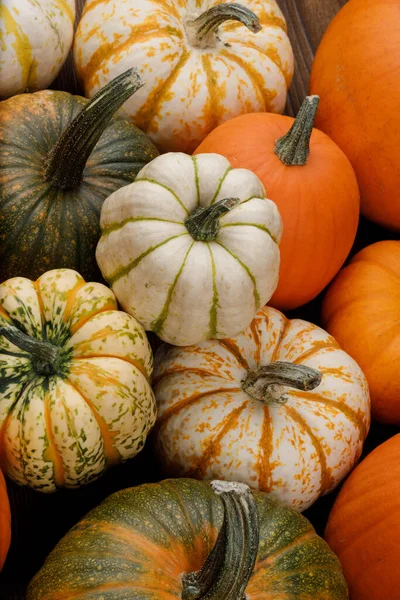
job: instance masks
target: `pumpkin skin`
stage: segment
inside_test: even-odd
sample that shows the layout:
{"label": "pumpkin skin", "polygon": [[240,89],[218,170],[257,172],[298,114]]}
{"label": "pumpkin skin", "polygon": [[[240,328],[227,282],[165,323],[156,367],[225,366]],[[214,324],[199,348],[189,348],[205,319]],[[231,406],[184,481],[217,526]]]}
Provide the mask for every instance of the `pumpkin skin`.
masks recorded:
{"label": "pumpkin skin", "polygon": [[253,171],[264,184],[269,196],[277,203],[283,222],[283,234],[280,246],[281,262],[278,286],[269,304],[283,310],[294,309],[309,302],[321,292],[337,273],[349,254],[354,241],[358,225],[360,204],[357,181],[350,163],[338,146],[323,133],[316,129],[312,130],[309,154],[304,165],[288,164],[282,161],[275,151],[278,140],[287,134],[294,125],[294,119],[286,116],[265,113],[243,115],[224,123],[210,133],[194,153],[216,152],[226,157],[235,168],[245,168]]}
{"label": "pumpkin skin", "polygon": [[[36,280],[45,270],[60,267],[76,269],[88,280],[97,280],[101,278],[95,259],[95,249],[100,233],[99,220],[102,203],[110,193],[132,181],[142,166],[158,155],[158,151],[147,137],[139,130],[120,116],[115,116],[105,130],[89,158],[80,183],[72,189],[64,189],[64,182],[58,187],[45,178],[44,171],[49,155],[65,131],[88,101],[80,97],[57,91],[41,91],[33,94],[22,94],[0,103],[0,163],[2,167],[0,175],[0,282],[18,275]],[[65,167],[65,171],[76,171],[82,159],[82,152],[77,152]]]}
{"label": "pumpkin skin", "polygon": [[[182,574],[200,569],[215,543],[223,518],[221,501],[214,493],[208,483],[184,479],[144,485],[114,493],[91,512],[60,541],[28,588],[27,600],[66,600],[76,595],[85,600],[120,600],[124,599],[157,600],[182,599]],[[346,585],[338,560],[304,517],[265,494],[254,493],[260,530],[260,540],[255,568],[246,589],[247,599],[306,600],[344,600],[348,598]]]}
{"label": "pumpkin skin", "polygon": [[[238,333],[249,325],[259,307],[267,302],[277,285],[279,268],[279,244],[282,228],[280,216],[275,204],[266,198],[263,185],[252,172],[242,169],[234,170],[224,157],[214,154],[203,154],[195,158],[181,153],[169,153],[159,157],[141,170],[134,183],[113,194],[105,201],[101,214],[102,236],[97,247],[96,256],[101,272],[112,288],[123,310],[135,316],[147,330],[152,330],[163,340],[179,346],[192,344],[211,337],[219,338]],[[188,224],[196,210],[215,211],[224,199],[232,200],[231,195],[238,199],[226,214],[213,221],[216,229],[207,237],[211,230],[197,235]]]}
{"label": "pumpkin skin", "polygon": [[[316,126],[330,136],[342,149],[350,160],[356,173],[361,193],[361,211],[368,218],[390,229],[400,230],[400,204],[397,200],[400,181],[400,144],[399,140],[400,118],[397,99],[400,92],[400,56],[398,50],[398,40],[400,24],[400,16],[397,2],[392,0],[352,0],[343,7],[330,24],[317,51],[313,65],[310,83],[310,92],[320,94],[321,104],[316,121]],[[382,91],[390,89],[390,94]]]}
{"label": "pumpkin skin", "polygon": [[[220,341],[212,340],[183,349],[162,346],[156,354],[153,386],[158,408],[158,419],[154,432],[156,453],[166,474],[204,479],[216,478],[247,483],[251,488],[270,493],[297,510],[305,510],[320,496],[330,492],[350,470],[358,459],[370,424],[370,407],[367,383],[359,367],[338,345],[334,339],[315,325],[297,319],[289,321],[276,309],[265,307],[258,312],[250,327],[237,337]],[[284,361],[317,369],[322,376],[321,384],[312,391],[302,391],[285,386],[278,396],[259,401],[244,391],[244,383],[250,371],[277,361]]]}
{"label": "pumpkin skin", "polygon": [[286,30],[286,22],[275,0],[242,0],[241,5],[255,13],[263,29],[256,34],[236,21],[221,22],[217,18],[218,32],[210,36],[209,43],[197,43],[188,22],[211,8],[221,4],[221,0],[181,0],[173,2],[169,0],[87,0],[76,34],[74,44],[74,58],[76,71],[83,84],[86,96],[90,97],[105,83],[129,66],[136,66],[146,79],[146,86],[125,104],[125,108],[135,123],[148,134],[162,152],[175,151],[191,153],[211,130],[225,120],[246,112],[266,111],[283,112],[293,73],[293,54]]}
{"label": "pumpkin skin", "polygon": [[[77,272],[65,269],[46,272],[35,282],[22,278],[13,278],[0,285],[0,324],[3,328],[0,338],[0,443],[2,469],[9,477],[21,485],[28,485],[39,491],[51,492],[61,487],[76,487],[94,480],[109,466],[135,456],[143,447],[147,434],[155,420],[155,401],[149,382],[152,369],[152,353],[144,331],[134,318],[118,310],[114,295],[106,286],[96,283],[86,283]],[[3,331],[13,325],[33,340],[45,340],[58,350],[56,367],[45,372],[38,369],[35,354],[10,342]]]}
{"label": "pumpkin skin", "polygon": [[358,363],[364,371],[370,387],[373,418],[384,423],[400,425],[400,385],[398,375],[398,363],[400,355],[400,336],[394,326],[398,317],[398,304],[400,297],[400,241],[383,241],[371,245],[356,254],[348,266],[340,272],[325,296],[322,309],[322,320],[327,330],[338,340],[341,345]]}
{"label": "pumpkin skin", "polygon": [[400,580],[399,540],[400,536],[400,512],[398,488],[400,477],[400,435],[396,435],[379,446],[360,463],[344,484],[331,511],[325,533],[325,538],[341,561],[349,588],[351,600],[387,600],[398,595]]}
{"label": "pumpkin skin", "polygon": [[57,76],[68,54],[72,44],[75,18],[75,0],[42,0],[36,3],[29,0],[2,0],[0,7],[0,37],[2,41],[0,71],[0,97],[4,98],[27,91],[35,91],[47,88]]}
{"label": "pumpkin skin", "polygon": [[6,484],[2,473],[0,470],[0,572],[2,569],[9,549],[11,538],[11,519],[10,508]]}

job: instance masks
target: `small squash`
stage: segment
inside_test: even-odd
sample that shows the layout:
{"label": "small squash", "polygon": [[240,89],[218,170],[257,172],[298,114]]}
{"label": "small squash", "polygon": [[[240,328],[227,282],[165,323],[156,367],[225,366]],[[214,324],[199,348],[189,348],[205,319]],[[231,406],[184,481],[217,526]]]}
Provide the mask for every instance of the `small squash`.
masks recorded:
{"label": "small squash", "polygon": [[17,275],[36,280],[46,269],[63,267],[77,269],[87,279],[98,280],[100,276],[95,259],[95,248],[100,234],[99,225],[100,209],[105,198],[116,189],[133,181],[141,167],[158,155],[157,149],[142,132],[119,116],[111,118],[125,100],[143,84],[133,68],[110,83],[91,102],[65,92],[45,91],[20,95],[0,103],[0,282]]}
{"label": "small squash", "polygon": [[75,18],[75,0],[41,0],[37,2],[30,0],[1,0],[0,7],[0,31],[1,49],[0,72],[0,98],[4,98],[27,91],[35,91],[47,88],[57,76],[68,54],[72,44]]}
{"label": "small squash", "polygon": [[147,434],[155,420],[155,401],[149,382],[152,369],[152,353],[144,331],[134,318],[118,310],[114,294],[105,286],[98,283],[86,283],[77,272],[65,269],[46,272],[35,282],[22,278],[13,278],[0,285],[0,430],[1,461],[4,472],[17,483],[45,492],[51,492],[61,487],[74,487],[88,483],[100,476],[106,467],[135,456],[143,447]]}
{"label": "small squash", "polygon": [[305,518],[266,494],[252,493],[245,484],[216,481],[210,483],[182,479],[142,485],[115,493],[92,511],[59,542],[29,586],[26,600],[66,600],[71,598],[113,600],[121,599],[160,600],[238,600],[243,598],[299,600],[348,600],[347,587],[339,561]]}
{"label": "small squash", "polygon": [[295,120],[290,117],[266,113],[242,115],[217,127],[200,145],[194,153],[216,152],[225,156],[235,168],[241,167],[252,170],[264,184],[270,197],[276,202],[283,220],[283,235],[280,247],[281,261],[279,284],[270,302],[272,306],[284,310],[294,309],[310,301],[318,295],[337,273],[349,254],[355,238],[359,217],[359,192],[356,178],[350,163],[338,146],[322,132],[312,128],[319,101],[318,95],[306,98]]}
{"label": "small squash", "polygon": [[322,310],[322,320],[326,328],[358,363],[364,371],[370,387],[373,418],[387,424],[400,425],[400,387],[399,372],[400,350],[400,332],[397,327],[399,314],[400,296],[400,241],[381,241],[365,248],[353,257],[349,265],[341,271],[329,289],[324,299]]}
{"label": "small squash", "polygon": [[[2,569],[9,549],[11,538],[11,519],[10,508],[6,484],[3,474],[0,469],[0,572]],[[1,456],[1,448],[0,450],[0,458]]]}
{"label": "small squash", "polygon": [[361,462],[343,485],[332,509],[325,532],[325,538],[330,546],[340,559],[349,588],[351,600],[394,600],[398,598],[400,586],[400,503],[399,499],[400,485],[400,435],[396,435],[378,447]]}
{"label": "small squash", "polygon": [[398,99],[400,94],[400,56],[399,47],[400,15],[398,0],[352,0],[346,3],[330,24],[316,53],[310,80],[310,93],[321,95],[321,104],[316,120],[316,126],[327,134],[339,145],[351,162],[356,173],[361,194],[361,212],[368,218],[390,229],[400,231],[400,202],[398,193],[400,185],[400,115]]}
{"label": "small squash", "polygon": [[226,159],[216,154],[206,154],[192,157],[182,153],[168,153],[157,158],[141,170],[134,183],[119,190],[107,199],[101,212],[102,235],[97,248],[97,260],[102,273],[112,288],[123,310],[135,316],[147,330],[152,330],[163,340],[176,345],[188,345],[210,338],[220,338],[239,333],[249,325],[258,309],[268,301],[277,285],[279,268],[279,244],[282,228],[280,216],[275,204],[266,198],[263,185],[252,172],[242,169],[233,169]]}
{"label": "small squash", "polygon": [[191,153],[211,130],[225,120],[246,112],[265,111],[282,112],[285,106],[287,93],[293,74],[293,54],[286,32],[286,22],[275,0],[243,0],[239,3],[216,0],[117,0],[87,0],[75,37],[74,56],[77,73],[83,83],[86,96],[90,97],[104,84],[131,65],[146,73],[147,86],[126,103],[126,109],[136,124],[149,135],[162,151],[180,151]]}
{"label": "small squash", "polygon": [[310,506],[318,497],[331,491],[351,469],[359,457],[370,423],[370,409],[367,383],[359,367],[338,345],[334,339],[315,325],[298,319],[289,321],[277,310],[266,307],[259,311],[249,328],[235,338],[209,341],[183,349],[164,346],[157,352],[153,383],[158,409],[158,421],[155,428],[156,451],[166,474],[204,479],[218,478],[241,481],[256,489],[273,494],[283,502],[301,511]]}

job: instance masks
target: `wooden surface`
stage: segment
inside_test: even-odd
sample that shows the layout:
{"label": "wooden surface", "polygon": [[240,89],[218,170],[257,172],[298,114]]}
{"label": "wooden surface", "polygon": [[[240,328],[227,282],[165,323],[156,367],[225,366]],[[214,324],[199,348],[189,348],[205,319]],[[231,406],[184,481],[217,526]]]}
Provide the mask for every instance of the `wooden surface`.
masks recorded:
{"label": "wooden surface", "polygon": [[[73,525],[87,512],[113,491],[145,481],[158,480],[161,476],[151,456],[150,445],[135,459],[123,465],[110,470],[100,481],[76,491],[61,491],[49,496],[33,492],[9,482],[8,487],[12,508],[13,530],[12,546],[3,572],[0,576],[0,600],[23,600],[27,582],[40,567],[45,557],[64,534]],[[309,74],[315,50],[330,21],[346,0],[278,0],[288,22],[289,34],[294,49],[296,64],[295,76],[288,100],[287,113],[294,114],[307,93]],[[362,219],[358,236],[353,251],[377,240],[394,236]],[[319,533],[323,532],[327,516],[334,498],[333,494],[317,502],[306,514]],[[72,63],[70,57],[52,88],[81,93],[73,72]],[[396,428],[374,426],[365,446],[366,453],[378,444],[397,432]],[[320,302],[320,298],[290,316],[298,316],[319,323]],[[79,14],[85,0],[77,0]]]}

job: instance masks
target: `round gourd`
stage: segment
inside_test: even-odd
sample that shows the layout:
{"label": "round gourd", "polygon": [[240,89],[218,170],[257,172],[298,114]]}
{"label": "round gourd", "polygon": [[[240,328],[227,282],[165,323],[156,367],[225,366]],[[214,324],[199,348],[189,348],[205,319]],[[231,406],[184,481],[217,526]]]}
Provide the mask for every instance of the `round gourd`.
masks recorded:
{"label": "round gourd", "polygon": [[11,521],[10,508],[6,484],[2,473],[0,470],[0,572],[2,569],[9,549],[11,538]]}
{"label": "round gourd", "polygon": [[97,260],[102,273],[112,288],[123,310],[135,316],[147,330],[152,330],[163,340],[176,345],[188,345],[210,338],[223,338],[240,332],[249,325],[259,307],[269,300],[278,283],[279,263],[279,245],[282,229],[280,216],[275,204],[266,198],[264,186],[252,172],[242,169],[233,169],[226,159],[216,154],[206,154],[193,157],[180,153],[168,153],[157,158],[141,170],[134,183],[111,195],[104,204],[101,214],[102,235],[97,248]]}
{"label": "round gourd", "polygon": [[162,346],[156,356],[153,386],[158,408],[158,419],[154,435],[157,455],[166,474],[204,479],[217,478],[243,482],[255,489],[270,493],[300,511],[309,507],[318,497],[331,491],[351,469],[360,456],[370,422],[368,387],[364,376],[357,364],[341,349],[333,338],[315,325],[298,319],[289,321],[277,310],[266,307],[258,312],[250,327],[237,337],[223,340],[211,340],[185,349]]}
{"label": "round gourd", "polygon": [[400,333],[397,328],[400,297],[400,241],[381,241],[365,248],[354,257],[348,266],[340,272],[325,296],[322,309],[322,320],[327,330],[338,340],[341,345],[358,363],[364,371],[370,387],[373,418],[384,423],[400,425],[400,383],[398,373],[398,366],[400,358]]}
{"label": "round gourd", "polygon": [[349,597],[339,561],[305,518],[266,494],[252,492],[243,484],[216,481],[209,483],[181,479],[140,486],[114,493],[75,526],[58,544],[28,587],[27,600],[67,600],[75,597],[84,600],[121,600],[125,599],[156,600],[237,600],[243,598],[263,600],[275,599],[296,600],[345,600]]}
{"label": "round gourd", "polygon": [[119,116],[111,118],[125,100],[143,84],[133,68],[119,77],[98,93],[91,103],[84,99],[65,92],[45,91],[20,95],[0,103],[0,282],[17,275],[36,279],[47,269],[63,267],[77,269],[87,279],[98,280],[100,276],[95,259],[95,248],[100,234],[99,225],[100,209],[105,198],[116,189],[133,181],[141,167],[158,155],[156,148],[142,132]]}
{"label": "round gourd", "polygon": [[277,203],[283,222],[283,234],[280,246],[281,260],[279,283],[270,303],[277,308],[287,310],[296,308],[310,301],[320,293],[336,274],[348,256],[355,238],[359,217],[359,192],[356,178],[350,163],[338,146],[323,133],[313,128],[319,98],[315,96],[306,98],[295,121],[290,117],[267,113],[242,115],[223,124],[210,133],[194,153],[216,152],[225,156],[235,168],[242,167],[252,170],[264,184],[270,197]]}
{"label": "round gourd", "polygon": [[361,211],[368,218],[390,229],[400,230],[400,204],[398,193],[400,182],[400,113],[398,109],[398,99],[400,92],[400,55],[399,50],[400,12],[397,0],[349,0],[330,24],[317,51],[313,65],[310,83],[310,91],[321,96],[321,104],[316,120],[316,126],[330,136],[341,148],[350,160],[356,173],[361,193]]}
{"label": "round gourd", "polygon": [[219,0],[124,0],[87,0],[74,42],[74,57],[77,73],[83,84],[86,96],[91,97],[100,87],[129,66],[134,66],[145,74],[147,85],[124,105],[135,123],[148,134],[162,151],[180,151],[191,153],[211,130],[224,121],[240,114],[255,111],[283,112],[293,73],[293,54],[286,32],[286,22],[275,0],[243,0],[239,3],[223,3]]}
{"label": "round gourd", "polygon": [[1,49],[0,72],[0,97],[4,98],[24,92],[30,92],[47,88],[57,76],[68,54],[72,44],[75,18],[75,0],[1,0],[0,9],[0,33]]}
{"label": "round gourd", "polygon": [[396,435],[378,447],[361,462],[342,487],[331,512],[324,537],[341,561],[349,588],[351,600],[393,600],[397,597],[400,584],[400,513],[399,492],[400,470],[400,435]]}
{"label": "round gourd", "polygon": [[13,278],[0,285],[0,434],[3,471],[20,485],[28,485],[39,491],[51,492],[61,487],[76,487],[96,479],[108,466],[133,457],[142,449],[147,435],[155,420],[155,402],[149,381],[152,370],[152,353],[144,331],[134,318],[118,310],[114,295],[107,287],[97,283],[86,283],[77,272],[65,269],[46,272],[35,282],[22,278]]}

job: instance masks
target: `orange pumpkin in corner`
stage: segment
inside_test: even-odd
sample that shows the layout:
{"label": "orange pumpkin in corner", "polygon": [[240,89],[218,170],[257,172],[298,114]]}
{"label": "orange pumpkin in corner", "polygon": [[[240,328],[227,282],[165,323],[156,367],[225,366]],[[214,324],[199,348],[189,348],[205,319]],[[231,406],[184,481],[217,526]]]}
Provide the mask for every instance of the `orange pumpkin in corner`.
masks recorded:
{"label": "orange pumpkin in corner", "polygon": [[325,534],[326,540],[341,562],[349,589],[351,600],[398,600],[400,596],[400,499],[399,491],[400,471],[400,435],[396,435],[378,447],[359,464],[344,484],[337,498],[329,518]]}
{"label": "orange pumpkin in corner", "polygon": [[8,551],[10,545],[11,535],[11,522],[10,507],[7,492],[6,484],[2,473],[0,470],[0,571],[2,570]]}
{"label": "orange pumpkin in corner", "polygon": [[290,117],[268,113],[255,113],[243,115],[225,122],[210,133],[194,153],[217,153],[226,157],[234,168],[245,168],[254,172],[263,183],[269,196],[278,206],[283,222],[283,237],[280,245],[281,261],[279,285],[269,304],[281,310],[293,309],[303,305],[315,298],[328,284],[337,273],[349,254],[356,235],[359,217],[359,192],[355,174],[346,156],[328,136],[313,127],[319,100],[318,96],[311,96],[305,100],[295,120]]}

